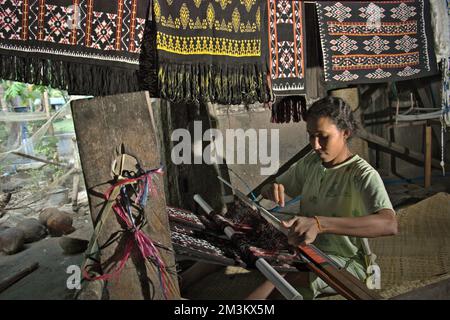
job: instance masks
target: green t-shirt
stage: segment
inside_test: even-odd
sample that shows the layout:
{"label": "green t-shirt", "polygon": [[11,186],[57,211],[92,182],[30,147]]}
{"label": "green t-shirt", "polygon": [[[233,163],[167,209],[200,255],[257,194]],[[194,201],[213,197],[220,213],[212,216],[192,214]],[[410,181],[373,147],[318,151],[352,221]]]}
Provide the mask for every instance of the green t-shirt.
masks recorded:
{"label": "green t-shirt", "polygon": [[[302,199],[300,203],[300,215],[305,216],[356,217],[374,213],[382,209],[393,209],[393,208],[379,173],[363,159],[356,155],[345,162],[331,168],[324,168],[320,158],[313,150],[304,157],[296,163],[287,171],[276,179],[277,183],[283,184],[287,195],[291,197],[302,195]],[[363,252],[360,238],[331,234],[319,234],[314,243],[320,249],[326,253],[346,258],[352,258],[364,265],[364,252]]]}

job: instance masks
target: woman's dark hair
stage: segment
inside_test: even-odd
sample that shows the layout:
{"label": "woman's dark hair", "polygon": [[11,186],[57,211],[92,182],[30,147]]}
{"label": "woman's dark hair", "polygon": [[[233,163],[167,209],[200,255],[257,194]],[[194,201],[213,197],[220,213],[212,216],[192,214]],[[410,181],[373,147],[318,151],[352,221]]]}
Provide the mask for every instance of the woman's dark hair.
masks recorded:
{"label": "woman's dark hair", "polygon": [[323,117],[327,117],[331,119],[336,126],[341,130],[349,130],[352,136],[356,132],[357,128],[357,123],[353,116],[352,111],[349,105],[345,103],[345,101],[340,98],[334,97],[329,96],[321,99],[313,103],[307,111],[305,116],[305,120],[312,118],[318,119]]}

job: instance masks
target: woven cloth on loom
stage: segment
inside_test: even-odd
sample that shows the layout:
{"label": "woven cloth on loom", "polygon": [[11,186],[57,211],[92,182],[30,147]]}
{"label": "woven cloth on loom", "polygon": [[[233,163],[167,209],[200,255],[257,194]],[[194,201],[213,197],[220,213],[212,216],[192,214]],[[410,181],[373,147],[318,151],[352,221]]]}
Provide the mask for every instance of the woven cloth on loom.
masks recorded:
{"label": "woven cloth on loom", "polygon": [[266,76],[267,72],[261,48],[262,36],[262,16],[266,12],[262,0],[243,0],[239,1],[223,0],[154,0],[154,16],[157,24],[158,78],[160,93],[161,97],[174,102],[192,102],[207,101],[224,104],[236,104],[260,102],[269,100]]}
{"label": "woven cloth on loom", "polygon": [[321,1],[316,3],[319,21],[324,62],[325,80],[330,83],[366,83],[407,80],[413,78],[423,77],[438,72],[433,47],[433,40],[431,32],[429,2],[422,0],[393,0],[376,2],[364,1]]}
{"label": "woven cloth on loom", "polygon": [[70,94],[79,94],[102,95],[134,91],[138,90],[138,77],[140,46],[148,9],[148,1],[140,0],[123,0],[111,1],[89,0],[0,0],[0,78],[45,85],[68,90]]}
{"label": "woven cloth on loom", "polygon": [[[207,220],[206,216],[198,216],[186,210],[168,207],[167,211],[170,223],[172,236],[172,242],[178,258],[188,258],[195,260],[207,261],[224,265],[237,265],[249,268],[254,268],[254,263],[257,258],[264,258],[278,271],[287,272],[298,271],[292,264],[298,261],[295,254],[288,252],[287,238],[270,225],[263,219],[253,212],[249,212],[248,208],[237,205],[233,205],[229,214],[234,218],[228,219],[221,216],[221,226]],[[224,234],[221,230],[225,226],[231,226],[237,232],[231,241],[223,238]]]}

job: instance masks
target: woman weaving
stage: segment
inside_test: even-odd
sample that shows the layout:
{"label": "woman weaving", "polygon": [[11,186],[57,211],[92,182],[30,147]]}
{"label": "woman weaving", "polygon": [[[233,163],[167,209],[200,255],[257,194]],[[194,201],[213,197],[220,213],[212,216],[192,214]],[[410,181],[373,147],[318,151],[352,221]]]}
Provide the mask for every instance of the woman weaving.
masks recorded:
{"label": "woman weaving", "polygon": [[[306,113],[307,129],[313,150],[276,179],[275,183],[264,186],[262,190],[262,196],[284,207],[285,194],[291,197],[302,195],[300,206],[300,215],[283,222],[284,227],[289,228],[289,243],[295,245],[312,243],[355,276],[363,281],[367,278],[363,247],[361,238],[368,238],[393,235],[397,234],[397,223],[394,210],[380,176],[377,171],[364,160],[350,151],[347,142],[357,127],[349,107],[341,98],[327,97],[314,103]],[[286,275],[287,281],[296,286],[305,298],[313,298],[322,293],[332,293],[333,291],[323,280],[310,273],[296,273]],[[254,299],[263,299],[268,298],[274,287],[270,282],[266,281],[247,298]]]}

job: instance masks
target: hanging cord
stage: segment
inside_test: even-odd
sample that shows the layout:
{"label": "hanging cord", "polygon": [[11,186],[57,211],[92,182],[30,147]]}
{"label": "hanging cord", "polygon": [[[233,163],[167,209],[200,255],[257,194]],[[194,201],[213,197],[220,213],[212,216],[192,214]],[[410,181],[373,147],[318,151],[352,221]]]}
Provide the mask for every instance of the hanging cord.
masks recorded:
{"label": "hanging cord", "polygon": [[442,93],[441,91],[442,99],[442,104],[441,127],[441,159],[440,163],[442,170],[443,177],[445,174],[445,152],[444,147],[445,143],[444,138],[444,134],[446,131],[446,127],[450,125],[450,104],[449,106],[450,100],[450,67],[449,58],[443,58],[441,66],[442,66]]}
{"label": "hanging cord", "polygon": [[[174,288],[174,287],[167,275],[170,271],[164,262],[157,247],[169,250],[168,248],[151,240],[141,229],[147,224],[144,213],[144,208],[149,194],[155,194],[156,189],[152,188],[152,177],[156,174],[163,174],[162,167],[152,170],[138,172],[135,177],[124,178],[109,188],[103,196],[108,202],[103,213],[100,228],[109,213],[113,210],[120,220],[126,224],[126,229],[119,231],[115,236],[113,235],[95,254],[89,249],[87,259],[95,261],[98,265],[99,261],[94,256],[100,251],[117,240],[121,233],[127,233],[131,235],[125,246],[124,253],[118,264],[118,267],[110,273],[97,276],[90,276],[87,270],[87,264],[83,269],[83,275],[86,280],[107,280],[118,276],[123,269],[132,252],[133,245],[136,244],[147,266],[151,262],[157,267],[160,284],[164,297],[167,299],[169,295],[169,287]],[[93,245],[96,244],[101,229],[97,229],[89,246],[92,250]],[[135,193],[136,198],[133,202],[129,195],[129,192]],[[132,208],[136,209],[138,215],[133,216]]]}

